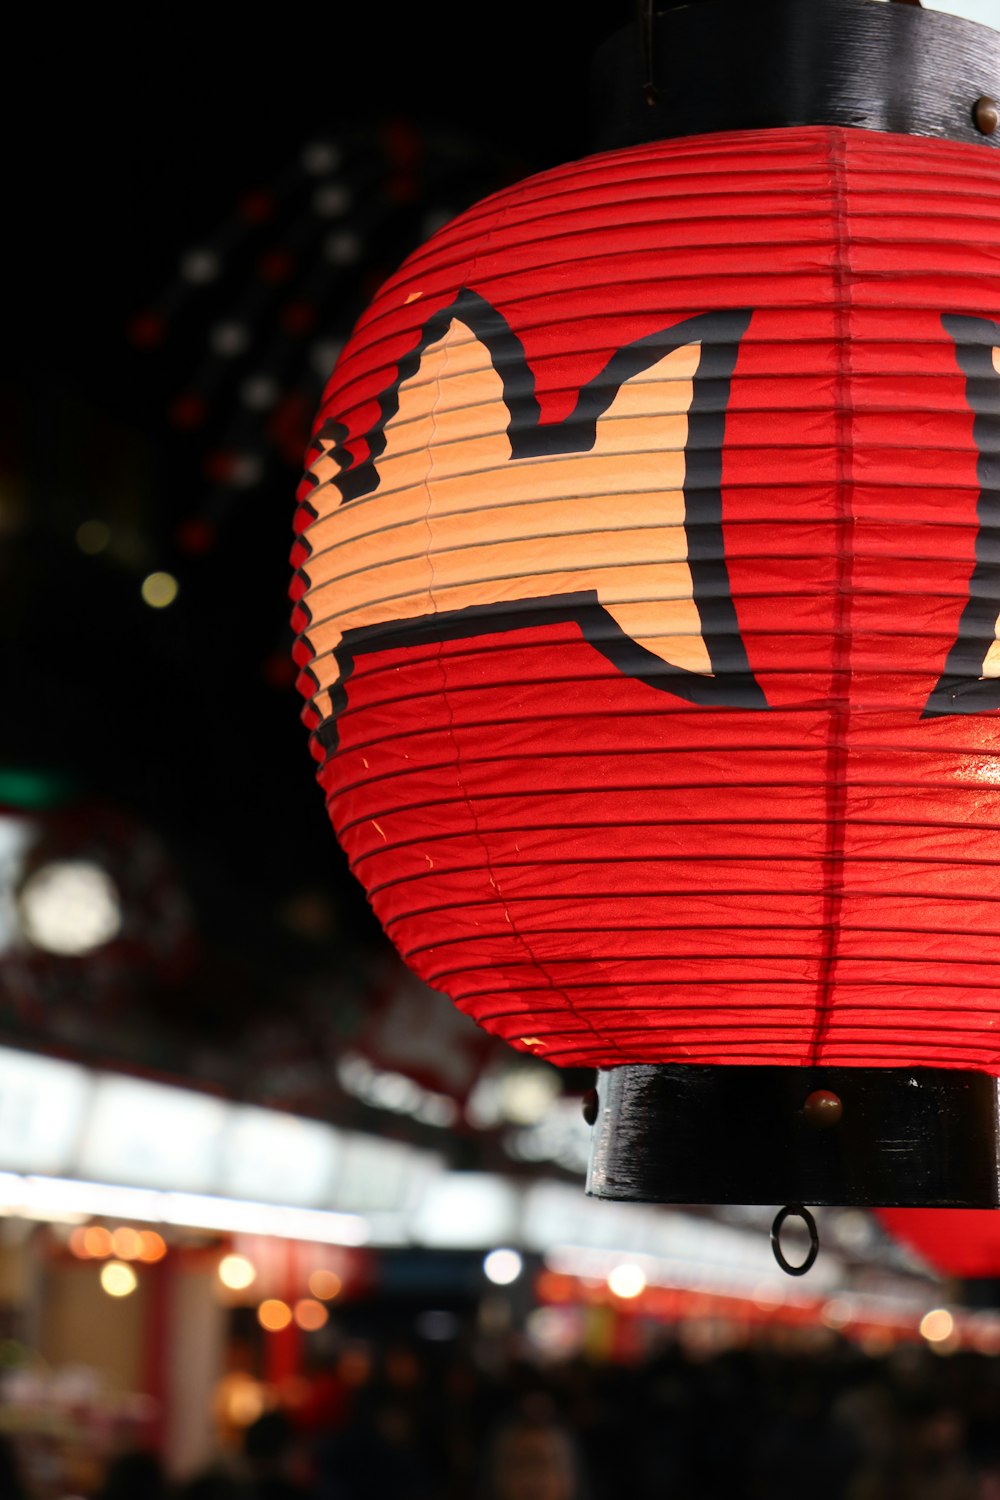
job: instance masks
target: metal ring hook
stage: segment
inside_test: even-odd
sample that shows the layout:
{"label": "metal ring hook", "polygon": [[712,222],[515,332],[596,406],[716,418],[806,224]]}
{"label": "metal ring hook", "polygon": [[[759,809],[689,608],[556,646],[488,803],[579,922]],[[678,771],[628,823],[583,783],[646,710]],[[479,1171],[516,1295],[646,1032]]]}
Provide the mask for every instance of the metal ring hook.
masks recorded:
{"label": "metal ring hook", "polygon": [[[807,1273],[815,1263],[819,1250],[819,1240],[816,1222],[809,1210],[799,1204],[790,1204],[781,1209],[777,1214],[773,1222],[770,1234],[770,1242],[774,1256],[781,1269],[791,1276],[801,1276]],[[810,1238],[810,1245],[805,1260],[798,1266],[792,1265],[784,1255],[780,1242],[781,1231],[788,1217],[797,1217],[802,1219],[808,1230]]]}

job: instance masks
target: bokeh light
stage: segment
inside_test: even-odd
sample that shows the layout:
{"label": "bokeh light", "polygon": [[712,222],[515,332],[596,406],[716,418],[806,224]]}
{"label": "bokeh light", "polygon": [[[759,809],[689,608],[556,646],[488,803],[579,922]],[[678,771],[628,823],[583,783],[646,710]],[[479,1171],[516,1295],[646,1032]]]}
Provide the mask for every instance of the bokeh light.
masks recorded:
{"label": "bokeh light", "polygon": [[342,1289],[342,1280],[336,1273],[325,1269],[318,1269],[310,1275],[308,1282],[309,1289],[313,1296],[322,1301],[332,1300],[338,1296]]}
{"label": "bokeh light", "polygon": [[234,1371],[222,1378],[216,1389],[216,1409],[222,1420],[235,1427],[244,1428],[250,1425],[262,1415],[265,1407],[264,1391],[259,1382],[246,1372]]}
{"label": "bokeh light", "polygon": [[259,1305],[257,1312],[258,1321],[263,1328],[270,1332],[278,1332],[283,1330],[291,1324],[293,1317],[292,1309],[284,1302],[278,1299],[267,1299]]}
{"label": "bokeh light", "polygon": [[78,548],[86,555],[98,555],[108,547],[111,539],[111,529],[107,523],[98,519],[90,519],[81,523],[76,530],[75,538]]}
{"label": "bokeh light", "polygon": [[508,1285],[517,1280],[523,1269],[523,1259],[516,1250],[501,1248],[488,1253],[483,1262],[483,1268],[487,1279],[496,1285]]}
{"label": "bokeh light", "polygon": [[298,1300],[295,1306],[294,1317],[296,1324],[305,1331],[316,1331],[324,1327],[329,1320],[329,1313],[326,1307],[320,1301],[309,1298]]}
{"label": "bokeh light", "polygon": [[646,1289],[647,1279],[641,1267],[633,1263],[623,1263],[614,1267],[608,1276],[608,1286],[617,1297],[628,1300],[638,1297]]}
{"label": "bokeh light", "polygon": [[158,1262],[166,1256],[168,1248],[166,1242],[159,1233],[150,1230],[140,1231],[140,1238],[141,1246],[139,1254],[139,1260],[150,1264]]}
{"label": "bokeh light", "polygon": [[34,946],[59,955],[76,956],[89,952],[113,940],[121,930],[122,916],[119,893],[111,877],[99,865],[83,860],[61,860],[45,864],[28,876],[21,888],[19,899],[20,923],[25,936]]}
{"label": "bokeh light", "polygon": [[102,1259],[109,1257],[113,1253],[112,1237],[110,1232],[104,1226],[92,1225],[85,1229],[83,1233],[83,1243],[86,1255],[91,1258]]}
{"label": "bokeh light", "polygon": [[230,1254],[223,1257],[218,1267],[218,1276],[220,1281],[227,1289],[237,1291],[246,1289],[255,1281],[257,1274],[256,1268],[247,1257],[239,1254]]}
{"label": "bokeh light", "polygon": [[142,600],[149,606],[157,609],[166,608],[176,600],[179,590],[178,581],[171,573],[163,571],[157,571],[148,575],[143,581],[141,588]]}
{"label": "bokeh light", "polygon": [[921,1320],[919,1326],[920,1333],[924,1339],[931,1343],[941,1343],[947,1341],[954,1332],[954,1318],[948,1310],[943,1308],[936,1308],[928,1311]]}
{"label": "bokeh light", "polygon": [[142,1250],[142,1240],[138,1231],[130,1227],[121,1227],[113,1231],[111,1238],[113,1254],[120,1260],[127,1261],[140,1259]]}
{"label": "bokeh light", "polygon": [[136,1290],[138,1279],[133,1268],[125,1263],[110,1260],[101,1268],[100,1277],[101,1286],[108,1295],[115,1298],[123,1298],[129,1296]]}
{"label": "bokeh light", "polygon": [[510,1069],[498,1082],[498,1101],[502,1116],[512,1124],[528,1126],[537,1124],[550,1111],[561,1091],[559,1076],[555,1069],[538,1066],[523,1066]]}

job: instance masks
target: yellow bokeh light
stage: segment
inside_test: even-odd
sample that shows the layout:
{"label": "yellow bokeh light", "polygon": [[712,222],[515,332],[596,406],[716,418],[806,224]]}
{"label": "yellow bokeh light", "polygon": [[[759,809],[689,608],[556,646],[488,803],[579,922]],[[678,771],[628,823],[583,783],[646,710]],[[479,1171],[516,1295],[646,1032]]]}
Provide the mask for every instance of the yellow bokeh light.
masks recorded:
{"label": "yellow bokeh light", "polygon": [[309,1289],[313,1296],[322,1301],[332,1300],[338,1296],[342,1289],[342,1280],[335,1272],[319,1268],[310,1275],[308,1282]]}
{"label": "yellow bokeh light", "polygon": [[299,1327],[305,1331],[316,1331],[326,1325],[329,1319],[329,1313],[320,1301],[308,1298],[299,1300],[296,1304],[294,1312],[295,1321]]}
{"label": "yellow bokeh light", "polygon": [[97,1259],[104,1259],[112,1255],[112,1237],[109,1231],[102,1226],[90,1226],[84,1232],[83,1241],[87,1256]]}
{"label": "yellow bokeh light", "polygon": [[238,1254],[229,1254],[222,1259],[218,1267],[218,1277],[223,1286],[234,1291],[246,1290],[256,1280],[257,1272],[252,1262],[245,1256]]}
{"label": "yellow bokeh light", "polygon": [[111,529],[107,523],[98,519],[90,519],[81,523],[76,529],[76,542],[80,550],[87,555],[97,555],[107,548],[111,539]]}
{"label": "yellow bokeh light", "polygon": [[253,1377],[243,1372],[233,1372],[220,1381],[216,1395],[216,1408],[224,1420],[237,1427],[248,1427],[263,1414],[265,1404],[263,1388]]}
{"label": "yellow bokeh light", "polygon": [[842,1330],[850,1324],[852,1320],[850,1305],[844,1300],[835,1298],[827,1302],[822,1308],[820,1318],[823,1325],[829,1329],[836,1331]]}
{"label": "yellow bokeh light", "polygon": [[127,1297],[136,1290],[138,1281],[135,1271],[131,1266],[121,1262],[109,1261],[101,1268],[100,1279],[102,1288],[110,1296],[117,1298]]}
{"label": "yellow bokeh light", "polygon": [[267,1299],[259,1305],[257,1312],[258,1321],[264,1329],[270,1332],[282,1331],[291,1324],[293,1316],[292,1309],[284,1302],[278,1299]]}
{"label": "yellow bokeh light", "polygon": [[140,1231],[140,1244],[139,1259],[147,1263],[155,1263],[163,1259],[167,1253],[167,1244],[161,1235],[153,1230]]}
{"label": "yellow bokeh light", "polygon": [[629,1263],[624,1263],[615,1267],[608,1276],[608,1286],[615,1295],[624,1299],[631,1299],[639,1296],[646,1289],[647,1279],[640,1266]]}
{"label": "yellow bokeh light", "polygon": [[142,598],[147,605],[153,608],[166,608],[174,602],[178,595],[179,587],[177,579],[170,573],[163,571],[157,571],[148,575],[143,581],[141,588]]}
{"label": "yellow bokeh light", "polygon": [[130,1227],[121,1227],[112,1232],[111,1240],[113,1253],[118,1259],[126,1261],[140,1258],[142,1249],[142,1241],[139,1232]]}
{"label": "yellow bokeh light", "polygon": [[954,1331],[954,1318],[948,1310],[943,1308],[936,1308],[927,1312],[921,1320],[919,1330],[922,1336],[928,1341],[934,1343],[944,1342],[949,1339]]}

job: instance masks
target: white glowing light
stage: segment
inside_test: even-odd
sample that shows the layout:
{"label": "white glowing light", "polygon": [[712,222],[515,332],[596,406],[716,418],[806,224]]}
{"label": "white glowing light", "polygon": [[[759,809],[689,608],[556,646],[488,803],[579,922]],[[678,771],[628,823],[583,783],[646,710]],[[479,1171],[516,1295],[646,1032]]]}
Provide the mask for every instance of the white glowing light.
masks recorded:
{"label": "white glowing light", "polygon": [[117,1298],[127,1297],[135,1291],[138,1284],[138,1279],[133,1268],[121,1262],[109,1261],[102,1266],[100,1274],[101,1286],[108,1295]]}
{"label": "white glowing light", "polygon": [[[17,904],[17,887],[25,866],[25,858],[37,834],[26,819],[0,814],[0,954],[14,945],[22,935]],[[11,1057],[23,1056],[14,1052]]]}
{"label": "white glowing light", "polygon": [[92,1075],[77,1065],[0,1047],[0,1167],[10,1172],[29,1171],[56,1173],[71,1170],[93,1088]]}
{"label": "white glowing light", "polygon": [[514,1067],[499,1080],[499,1107],[504,1118],[512,1124],[530,1126],[537,1124],[548,1112],[560,1094],[561,1086],[555,1070],[549,1067]]}
{"label": "white glowing light", "polygon": [[392,1071],[375,1068],[362,1056],[349,1053],[343,1055],[338,1065],[338,1079],[345,1090],[374,1107],[412,1116],[424,1123],[440,1128],[447,1128],[454,1124],[459,1115],[458,1107],[450,1097],[426,1089],[405,1075]]}
{"label": "white glowing light", "polygon": [[256,1280],[257,1272],[252,1262],[245,1256],[238,1254],[230,1254],[223,1257],[218,1267],[217,1274],[222,1285],[231,1290],[237,1291],[246,1289]]}
{"label": "white glowing light", "polygon": [[266,1236],[270,1235],[319,1243],[358,1245],[368,1242],[369,1229],[365,1220],[357,1215],[233,1200],[203,1195],[165,1192],[162,1196],[162,1222],[184,1226]]}
{"label": "white glowing light", "polygon": [[337,147],[326,141],[318,141],[308,144],[304,149],[302,155],[303,169],[309,174],[319,176],[337,169],[341,162],[341,154]]}
{"label": "white glowing light", "polygon": [[219,257],[213,252],[202,249],[195,249],[183,256],[180,267],[181,277],[194,285],[203,285],[212,281],[218,276],[220,268]]}
{"label": "white glowing light", "polygon": [[918,0],[924,10],[934,10],[998,29],[1000,25],[996,0]]}
{"label": "white glowing light", "polygon": [[607,1277],[609,1289],[618,1297],[628,1300],[638,1297],[647,1287],[647,1278],[641,1267],[633,1263],[622,1263],[613,1268]]}
{"label": "white glowing light", "polygon": [[997,0],[922,0],[924,8],[948,13],[952,15],[1000,30],[1000,13],[998,13]]}
{"label": "white glowing light", "polygon": [[205,1195],[155,1191],[96,1182],[0,1173],[0,1215],[71,1222],[94,1215],[226,1232],[270,1236],[323,1244],[356,1245],[366,1244],[371,1236],[367,1219],[357,1214],[293,1208]]}
{"label": "white glowing light", "polygon": [[421,228],[421,238],[427,239],[450,222],[455,216],[455,210],[450,208],[437,208],[429,211],[424,217]]}
{"label": "white glowing light", "polygon": [[131,1078],[106,1075],[98,1079],[74,1169],[83,1177],[155,1189],[185,1189],[193,1192],[210,1191],[216,1186],[216,1166],[221,1142],[229,1116],[224,1101],[193,1091]]}
{"label": "white glowing light", "polygon": [[176,600],[179,590],[177,579],[170,573],[163,571],[156,571],[146,576],[141,586],[141,593],[143,600],[149,607],[159,609],[168,607]]}
{"label": "white glowing light", "polygon": [[313,206],[318,215],[325,217],[334,217],[345,213],[351,205],[351,196],[347,188],[342,184],[331,182],[319,186],[313,196]]}
{"label": "white glowing light", "polygon": [[339,1138],[327,1125],[251,1105],[230,1108],[218,1160],[218,1171],[215,1183],[226,1195],[245,1200],[280,1203],[290,1207],[323,1207],[329,1200],[339,1154]]}
{"label": "white glowing light", "polygon": [[260,458],[256,454],[250,453],[242,453],[235,457],[229,477],[229,483],[235,487],[242,488],[247,488],[258,483],[263,475],[263,465]]}
{"label": "white glowing light", "polygon": [[927,1312],[921,1320],[919,1326],[920,1333],[928,1342],[939,1343],[947,1341],[954,1332],[954,1318],[948,1310],[943,1308],[936,1308]]}
{"label": "white glowing light", "polygon": [[324,253],[327,259],[335,265],[346,266],[355,262],[360,258],[362,251],[362,243],[358,235],[350,231],[345,230],[331,233],[324,242]]}
{"label": "white glowing light", "polygon": [[272,377],[257,375],[245,381],[241,388],[241,399],[246,406],[253,410],[265,410],[273,405],[279,394],[279,388],[277,383]]}
{"label": "white glowing light", "polygon": [[215,327],[210,334],[210,343],[214,352],[220,355],[229,357],[241,354],[248,347],[249,337],[247,329],[240,324],[226,323]]}
{"label": "white glowing light", "polygon": [[97,865],[83,860],[51,861],[28,877],[21,889],[19,901],[21,926],[25,935],[34,946],[63,955],[78,955],[89,952],[113,940],[121,930],[122,916],[118,891],[111,877]]}
{"label": "white glowing light", "polygon": [[325,380],[331,373],[344,346],[342,341],[335,341],[329,340],[320,342],[314,345],[310,352],[310,361],[315,371]]}
{"label": "white glowing light", "polygon": [[431,1179],[412,1217],[409,1230],[417,1242],[430,1248],[475,1248],[485,1243],[503,1244],[516,1236],[520,1198],[513,1183],[487,1173],[465,1172],[446,1172]]}
{"label": "white glowing light", "polygon": [[520,1276],[523,1269],[523,1258],[513,1249],[501,1248],[491,1252],[484,1258],[483,1267],[487,1279],[496,1285],[505,1286],[513,1283]]}

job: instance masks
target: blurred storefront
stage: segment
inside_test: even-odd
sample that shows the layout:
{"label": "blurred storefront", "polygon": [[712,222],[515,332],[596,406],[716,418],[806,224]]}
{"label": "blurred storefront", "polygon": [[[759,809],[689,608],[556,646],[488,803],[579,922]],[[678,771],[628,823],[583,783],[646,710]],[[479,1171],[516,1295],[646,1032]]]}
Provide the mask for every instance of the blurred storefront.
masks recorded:
{"label": "blurred storefront", "polygon": [[919,1341],[953,1350],[1000,1351],[1000,1315],[941,1307],[947,1291],[904,1259],[864,1216],[828,1213],[823,1228],[828,1248],[804,1286],[779,1272],[756,1222],[723,1222],[704,1213],[592,1202],[571,1182],[539,1173],[454,1170],[447,1154],[154,1081],[96,1070],[59,1059],[0,1049],[0,1362],[0,1416],[42,1481],[48,1468],[86,1488],[84,1470],[131,1440],[161,1449],[171,1472],[183,1478],[239,1445],[243,1431],[267,1410],[284,1408],[305,1428],[333,1422],[388,1350],[463,1351],[487,1365],[515,1357],[544,1366],[565,1359],[632,1365],[673,1344],[699,1357],[760,1344],[802,1351],[845,1337],[873,1355]]}

